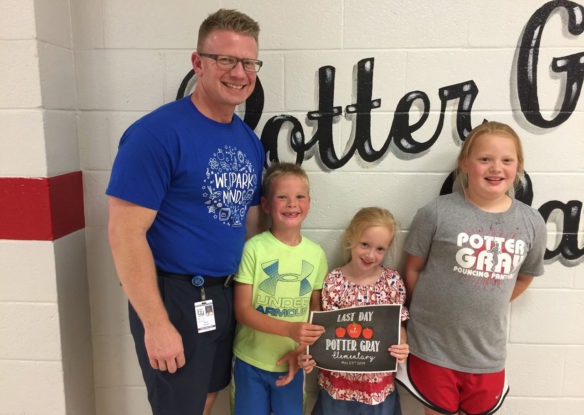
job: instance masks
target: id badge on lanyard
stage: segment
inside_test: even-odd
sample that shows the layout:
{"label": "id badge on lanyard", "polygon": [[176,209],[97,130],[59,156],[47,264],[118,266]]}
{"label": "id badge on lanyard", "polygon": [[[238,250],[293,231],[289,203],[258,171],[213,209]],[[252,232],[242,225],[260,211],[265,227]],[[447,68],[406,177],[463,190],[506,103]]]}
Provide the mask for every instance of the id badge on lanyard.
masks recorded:
{"label": "id badge on lanyard", "polygon": [[197,329],[198,333],[202,333],[214,330],[216,329],[213,302],[212,300],[202,300],[204,301],[195,302],[194,304]]}
{"label": "id badge on lanyard", "polygon": [[196,324],[198,333],[203,333],[217,329],[216,328],[213,303],[212,299],[207,300],[204,285],[204,277],[197,275],[193,277],[192,284],[200,288],[201,299],[202,300],[194,303]]}

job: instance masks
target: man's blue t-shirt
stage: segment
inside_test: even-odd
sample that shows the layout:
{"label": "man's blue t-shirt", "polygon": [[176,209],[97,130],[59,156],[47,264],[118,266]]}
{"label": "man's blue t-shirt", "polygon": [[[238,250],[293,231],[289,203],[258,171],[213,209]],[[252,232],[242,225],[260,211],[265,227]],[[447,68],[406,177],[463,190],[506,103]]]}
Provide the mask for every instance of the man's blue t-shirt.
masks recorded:
{"label": "man's blue t-shirt", "polygon": [[249,207],[259,204],[261,177],[265,155],[260,141],[253,131],[235,114],[231,122],[226,124],[213,121],[199,112],[188,96],[161,107],[135,122],[122,136],[106,194],[158,211],[147,237],[157,266],[168,272],[220,276],[236,272],[244,244],[246,215]]}

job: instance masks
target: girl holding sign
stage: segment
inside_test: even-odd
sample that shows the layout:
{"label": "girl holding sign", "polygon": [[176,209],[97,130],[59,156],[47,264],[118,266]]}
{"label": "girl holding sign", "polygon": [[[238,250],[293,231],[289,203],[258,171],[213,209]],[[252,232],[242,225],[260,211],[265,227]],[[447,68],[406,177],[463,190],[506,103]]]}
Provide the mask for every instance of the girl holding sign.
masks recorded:
{"label": "girl holding sign", "polygon": [[[328,311],[360,306],[388,304],[404,304],[406,299],[405,286],[398,272],[381,264],[396,232],[396,222],[389,211],[375,207],[368,207],[360,210],[353,218],[344,235],[344,248],[350,252],[350,261],[342,267],[332,270],[325,279],[322,291],[322,311]],[[332,414],[339,415],[359,414],[376,415],[401,415],[401,410],[398,393],[394,386],[392,373],[358,373],[338,372],[319,369],[318,379],[321,389],[312,415]],[[401,331],[401,344],[391,346],[388,351],[400,363],[404,362],[409,353],[405,331],[402,326]],[[299,354],[299,364],[307,373],[311,372],[316,363],[309,354]],[[403,305],[401,319],[408,320],[408,312]]]}

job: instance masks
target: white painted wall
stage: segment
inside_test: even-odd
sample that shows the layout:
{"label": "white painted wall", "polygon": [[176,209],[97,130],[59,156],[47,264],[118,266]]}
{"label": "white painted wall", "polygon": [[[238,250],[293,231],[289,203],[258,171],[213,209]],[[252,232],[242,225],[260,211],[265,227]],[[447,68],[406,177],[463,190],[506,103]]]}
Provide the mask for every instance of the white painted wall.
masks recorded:
{"label": "white painted wall", "polygon": [[[116,277],[106,237],[107,206],[104,194],[119,138],[129,124],[151,110],[174,99],[180,83],[190,68],[189,59],[201,20],[220,7],[237,8],[260,21],[260,57],[265,63],[259,75],[266,94],[264,112],[256,131],[259,135],[268,119],[277,114],[293,114],[301,123],[308,141],[315,127],[307,122],[306,114],[318,108],[318,68],[329,64],[336,68],[335,105],[344,107],[355,102],[356,63],[363,58],[375,58],[372,99],[381,99],[381,107],[372,111],[372,142],[379,148],[387,138],[398,101],[409,91],[422,90],[429,96],[433,113],[416,137],[429,137],[436,127],[439,88],[472,79],[480,90],[471,112],[473,126],[484,118],[504,121],[515,127],[523,141],[527,167],[534,185],[534,208],[548,201],[584,200],[584,100],[581,96],[575,111],[565,123],[551,130],[531,126],[520,112],[515,93],[515,67],[517,48],[526,22],[544,1],[529,0],[384,2],[360,0],[271,0],[175,0],[145,3],[138,0],[70,0],[70,16],[66,0],[33,2],[38,20],[35,24],[32,0],[0,0],[0,57],[11,65],[0,65],[0,121],[0,174],[4,176],[48,175],[81,163],[85,189],[87,266],[89,282],[96,410],[98,415],[128,415],[150,413],[127,322],[126,300]],[[504,415],[584,414],[584,282],[581,260],[569,267],[556,260],[546,265],[546,272],[510,309],[508,373],[512,391],[500,413]],[[312,209],[305,225],[305,234],[324,245],[331,267],[340,263],[339,236],[358,207],[378,204],[392,210],[404,230],[395,244],[400,248],[416,209],[436,196],[446,175],[452,170],[459,149],[454,124],[457,101],[449,104],[439,141],[427,153],[404,161],[391,152],[375,163],[365,163],[356,156],[342,168],[331,172],[321,168],[317,155],[304,162],[312,183]],[[540,100],[547,117],[554,117],[563,80],[548,69],[552,58],[584,51],[584,37],[567,34],[565,13],[555,13],[546,25],[540,52]],[[18,359],[19,342],[1,342],[0,392],[11,381],[11,402],[25,398],[31,376],[56,376],[50,367],[59,355],[47,348],[40,357],[33,353]],[[32,284],[42,305],[21,298],[20,290],[3,271],[1,277],[9,289],[0,293],[1,316],[46,307],[46,316],[56,313],[54,283]],[[339,155],[350,141],[354,118],[341,116],[334,125],[335,148]],[[45,243],[0,242],[11,250],[6,259],[22,255],[24,265],[33,248],[50,260]],[[402,399],[405,415],[422,414],[420,406],[404,391]],[[562,229],[549,222],[549,249],[555,248]],[[58,141],[51,151],[38,144],[39,130]],[[0,403],[0,413],[42,413]],[[279,147],[282,159],[294,160],[282,134]],[[223,393],[214,414],[227,414],[228,398]],[[581,217],[578,238],[580,248],[584,245],[584,221]],[[70,149],[77,137],[80,155],[53,149]],[[20,262],[3,269],[31,272]],[[55,392],[48,387],[40,393],[48,400]],[[403,265],[402,253],[387,262]],[[50,407],[61,408],[65,405],[55,398]],[[64,29],[71,17],[72,38]],[[16,337],[11,328],[1,339]],[[4,374],[17,372],[13,380]],[[311,391],[317,390],[311,378]]]}

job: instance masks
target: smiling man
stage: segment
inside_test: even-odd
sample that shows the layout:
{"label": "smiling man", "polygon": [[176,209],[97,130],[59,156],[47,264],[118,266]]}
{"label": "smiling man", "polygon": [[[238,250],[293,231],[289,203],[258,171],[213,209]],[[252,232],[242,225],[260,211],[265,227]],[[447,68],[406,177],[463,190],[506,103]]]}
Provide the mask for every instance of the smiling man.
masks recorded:
{"label": "smiling man", "polygon": [[234,112],[236,106],[244,102],[253,91],[261,61],[257,60],[259,25],[239,11],[222,9],[209,16],[200,26],[197,50],[190,59],[198,81],[192,95],[163,106],[135,122],[122,137],[108,188],[110,216],[108,232],[116,269],[130,303],[130,326],[154,415],[209,414],[217,392],[229,383],[235,322],[233,317],[231,276],[239,267],[245,236],[257,233],[260,225],[260,187],[264,156],[263,148],[257,136]]}

